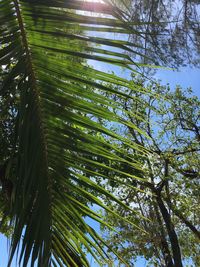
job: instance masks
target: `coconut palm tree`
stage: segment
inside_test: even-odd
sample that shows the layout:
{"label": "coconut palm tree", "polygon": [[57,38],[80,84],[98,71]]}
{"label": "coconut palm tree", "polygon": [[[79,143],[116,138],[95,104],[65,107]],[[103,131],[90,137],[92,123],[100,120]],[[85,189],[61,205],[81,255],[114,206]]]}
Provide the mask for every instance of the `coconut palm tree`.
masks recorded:
{"label": "coconut palm tree", "polygon": [[[26,267],[29,261],[32,266],[89,266],[86,253],[90,253],[98,262],[100,257],[104,260],[109,258],[105,243],[89,224],[87,218],[91,218],[104,225],[100,215],[91,208],[92,203],[110,212],[114,212],[103,204],[103,198],[107,197],[119,203],[117,199],[95,183],[95,177],[102,179],[115,179],[111,177],[106,177],[100,170],[112,169],[112,162],[126,162],[130,167],[141,169],[140,165],[131,158],[127,160],[123,159],[113,142],[123,142],[135,149],[142,150],[137,145],[116,134],[109,129],[100,125],[97,119],[103,119],[111,123],[128,124],[119,115],[122,107],[117,103],[106,98],[102,92],[112,92],[112,86],[104,85],[109,83],[119,85],[121,89],[114,91],[122,98],[130,97],[121,88],[128,88],[132,90],[143,90],[132,82],[105,71],[99,70],[96,64],[101,62],[131,69],[135,63],[126,55],[126,51],[134,52],[134,45],[126,41],[127,34],[133,31],[130,23],[126,22],[122,11],[108,2],[102,3],[96,3],[78,0],[0,0],[0,61],[2,66],[1,73],[0,101],[4,103],[3,107],[8,113],[12,105],[12,116],[14,113],[14,123],[12,143],[8,155],[1,159],[1,181],[7,204],[7,212],[14,228],[11,241],[9,267],[14,255],[18,249],[19,265]],[[108,165],[102,164],[97,158],[103,158],[109,161]],[[87,60],[95,61],[92,67],[88,65]],[[111,110],[119,110],[118,115]],[[133,180],[136,176],[128,174]],[[98,174],[94,169],[98,165]],[[128,127],[136,127],[130,123]],[[114,34],[120,38],[114,39]]]}

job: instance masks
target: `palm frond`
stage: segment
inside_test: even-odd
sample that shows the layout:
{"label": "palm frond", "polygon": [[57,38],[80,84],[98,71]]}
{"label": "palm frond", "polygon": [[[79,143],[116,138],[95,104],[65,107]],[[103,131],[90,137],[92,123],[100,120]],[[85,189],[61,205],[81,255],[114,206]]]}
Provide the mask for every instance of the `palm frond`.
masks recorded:
{"label": "palm frond", "polygon": [[[126,35],[131,31],[129,24],[124,21],[118,8],[105,4],[97,4],[82,1],[42,0],[0,0],[0,29],[0,62],[7,71],[1,87],[1,97],[14,92],[18,105],[16,112],[16,123],[17,171],[12,198],[11,214],[14,230],[11,246],[9,266],[18,247],[21,266],[26,267],[29,259],[32,267],[35,263],[39,266],[89,266],[86,255],[89,251],[98,262],[98,254],[105,260],[110,256],[104,251],[104,242],[98,235],[87,223],[85,218],[89,217],[103,224],[99,215],[90,209],[88,204],[95,204],[112,212],[97,195],[109,197],[112,201],[118,200],[98,185],[85,174],[89,173],[99,177],[104,175],[90,170],[100,165],[102,169],[112,169],[112,162],[124,162],[123,156],[116,155],[115,146],[106,141],[110,138],[126,143],[135,149],[141,150],[141,148],[99,124],[95,118],[105,119],[109,122],[125,124],[122,119],[111,111],[112,107],[123,108],[105,97],[101,92],[114,92],[121,97],[130,97],[122,90],[115,90],[108,86],[104,85],[104,82],[127,87],[131,90],[137,90],[131,82],[106,72],[100,71],[87,65],[87,60],[90,59],[131,69],[135,63],[123,52],[132,50],[134,46],[121,38],[117,41],[111,36],[107,38],[94,36],[93,31],[98,29],[102,34],[115,32]],[[110,161],[109,166],[97,161],[99,156]],[[135,168],[142,169],[139,164],[130,160],[129,164]],[[82,12],[96,11],[92,14]],[[138,179],[133,174],[131,179]],[[104,15],[99,17],[98,12]],[[22,235],[22,244],[19,246]],[[106,139],[100,138],[102,134]]]}

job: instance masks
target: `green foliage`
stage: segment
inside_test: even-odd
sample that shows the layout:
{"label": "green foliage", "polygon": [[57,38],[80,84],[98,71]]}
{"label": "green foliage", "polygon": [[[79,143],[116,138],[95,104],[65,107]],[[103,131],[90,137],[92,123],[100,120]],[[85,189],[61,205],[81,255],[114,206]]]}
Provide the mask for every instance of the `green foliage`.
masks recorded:
{"label": "green foliage", "polygon": [[[169,212],[170,219],[177,236],[182,255],[182,259],[192,259],[195,266],[199,266],[199,244],[200,234],[199,227],[200,223],[199,219],[200,215],[199,182],[200,168],[199,142],[200,140],[199,112],[200,100],[195,96],[193,96],[191,88],[185,91],[177,85],[175,91],[171,91],[169,86],[163,86],[156,82],[148,83],[143,79],[138,79],[138,85],[147,87],[152,93],[148,95],[144,95],[139,92],[129,92],[136,97],[134,101],[130,100],[124,100],[123,104],[126,111],[122,116],[128,121],[130,121],[145,132],[148,138],[131,128],[127,127],[121,128],[120,132],[134,142],[144,147],[150,151],[148,158],[139,158],[137,151],[132,151],[132,157],[142,162],[144,167],[141,175],[136,171],[130,169],[126,169],[127,173],[134,174],[145,179],[136,181],[133,188],[127,187],[126,182],[130,179],[125,175],[114,174],[119,183],[104,183],[105,188],[115,195],[119,196],[121,200],[135,210],[139,214],[128,211],[109,201],[109,204],[113,210],[119,213],[147,231],[139,234],[131,225],[124,224],[121,220],[110,214],[106,214],[105,220],[116,228],[118,232],[104,232],[112,248],[116,249],[120,255],[128,261],[133,263],[139,256],[143,256],[154,266],[166,265],[163,249],[163,240],[166,240],[171,256],[173,245],[166,230],[166,225],[156,198],[157,193],[161,199]],[[122,144],[118,144],[118,149],[124,151],[124,157],[128,157],[131,153],[130,149]],[[141,216],[148,218],[149,222],[145,219],[141,219]],[[142,115],[139,119],[135,114]],[[123,180],[125,185],[120,185]],[[120,130],[116,127],[116,131]],[[123,171],[123,166],[120,165]]]}
{"label": "green foliage", "polygon": [[7,209],[6,208],[7,203],[6,199],[5,194],[4,195],[1,191],[0,196],[0,229],[2,234],[9,238],[13,232],[13,228],[10,225],[10,217],[8,215],[6,216]]}
{"label": "green foliage", "polygon": [[[3,128],[1,135],[2,144],[1,151],[1,164],[6,167],[1,169],[2,192],[6,193],[7,197],[8,215],[13,227],[9,266],[16,251],[19,251],[19,265],[26,267],[29,260],[32,266],[90,266],[85,253],[89,253],[99,262],[99,256],[104,263],[109,259],[109,255],[105,249],[106,244],[87,222],[85,217],[89,217],[105,225],[107,225],[98,214],[90,208],[89,204],[95,204],[114,214],[116,213],[105,205],[103,199],[108,198],[122,205],[125,209],[129,209],[115,197],[95,182],[94,177],[100,178],[105,176],[106,171],[115,170],[115,164],[122,162],[128,164],[128,159],[124,160],[122,153],[116,153],[118,142],[123,143],[143,153],[142,148],[99,123],[98,119],[123,125],[127,123],[120,116],[112,111],[122,109],[121,105],[117,105],[102,93],[116,93],[120,99],[129,98],[124,89],[134,90],[134,84],[127,80],[108,73],[92,68],[85,63],[89,59],[124,67],[132,70],[131,66],[136,64],[124,53],[128,51],[134,53],[134,45],[120,39],[115,41],[112,34],[116,32],[125,35],[132,32],[132,28],[124,19],[123,12],[111,4],[89,3],[84,1],[38,0],[0,0],[0,7],[0,39],[1,43],[0,52],[0,60],[2,67],[1,76],[0,99],[3,111],[1,121]],[[141,170],[140,162],[130,162],[130,167]],[[107,32],[110,37],[94,36],[94,31],[99,32],[103,35]],[[121,85],[119,89],[113,89],[102,82],[112,85]],[[130,180],[140,178],[135,175],[130,175]],[[109,166],[103,163],[109,160]],[[128,126],[134,128],[134,123]],[[94,170],[100,167],[100,172]],[[105,161],[98,161],[99,157]],[[8,161],[10,165],[4,165]],[[2,227],[1,231],[6,232]]]}
{"label": "green foliage", "polygon": [[182,0],[178,1],[170,0],[163,1],[151,0],[111,0],[117,5],[121,7],[125,10],[127,19],[136,22],[133,29],[140,34],[134,35],[130,35],[129,41],[138,45],[138,50],[143,54],[145,47],[145,53],[146,57],[142,56],[142,60],[147,63],[148,61],[148,57],[154,58],[156,64],[167,66],[176,67],[174,68],[190,65],[198,67],[200,66],[200,60],[199,55],[200,49],[199,32],[200,34],[199,13],[199,1],[186,1]]}

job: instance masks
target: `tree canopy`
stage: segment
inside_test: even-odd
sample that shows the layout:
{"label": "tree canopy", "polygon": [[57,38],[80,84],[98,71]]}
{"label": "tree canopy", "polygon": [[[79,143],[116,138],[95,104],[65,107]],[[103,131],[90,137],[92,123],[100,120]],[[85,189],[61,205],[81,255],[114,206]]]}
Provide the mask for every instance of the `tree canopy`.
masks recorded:
{"label": "tree canopy", "polygon": [[[155,64],[165,66],[169,66],[175,68],[188,65],[198,67],[200,66],[200,59],[199,55],[200,49],[200,24],[199,5],[199,1],[190,1],[180,0],[182,1],[164,0],[160,1],[156,0],[125,0],[121,1],[115,0],[111,1],[126,11],[126,17],[131,21],[137,23],[132,27],[140,34],[130,34],[129,41],[138,45],[137,51],[140,51],[142,56],[141,61],[148,63],[149,61],[149,57],[154,59]],[[146,56],[144,58],[144,51]],[[134,53],[132,56],[135,57]]]}
{"label": "tree canopy", "polygon": [[[130,139],[142,146],[151,151],[147,159],[141,158],[144,166],[144,171],[140,175],[145,178],[145,181],[139,181],[135,182],[135,189],[123,186],[116,182],[104,182],[105,187],[114,194],[119,196],[122,201],[141,213],[137,216],[130,211],[126,211],[119,206],[109,201],[109,203],[113,210],[130,219],[144,228],[146,232],[141,234],[129,225],[109,214],[105,216],[106,221],[113,224],[119,233],[112,232],[106,234],[111,246],[117,250],[128,261],[133,263],[139,256],[145,257],[154,266],[181,266],[181,262],[185,259],[192,260],[195,267],[200,263],[199,255],[200,225],[199,219],[200,215],[199,202],[200,149],[199,147],[200,135],[199,107],[200,103],[197,97],[193,95],[191,89],[185,91],[177,85],[175,91],[170,90],[169,86],[163,86],[156,82],[148,83],[141,79],[137,82],[143,86],[146,82],[152,94],[148,96],[141,93],[136,93],[138,101],[123,101],[124,109],[130,112],[122,115],[146,133],[146,136],[139,133],[133,129],[126,127],[119,130]],[[130,156],[139,158],[138,153],[121,144],[119,150],[124,150],[124,157]],[[113,173],[118,181],[129,179],[125,175],[121,175]],[[128,172],[128,166],[124,166],[123,171]],[[142,114],[141,118],[133,116],[135,114]],[[138,174],[137,172],[129,169],[130,173]],[[153,94],[165,96],[156,98]],[[151,220],[146,222],[145,217]],[[180,258],[178,259],[178,253],[180,253]]]}

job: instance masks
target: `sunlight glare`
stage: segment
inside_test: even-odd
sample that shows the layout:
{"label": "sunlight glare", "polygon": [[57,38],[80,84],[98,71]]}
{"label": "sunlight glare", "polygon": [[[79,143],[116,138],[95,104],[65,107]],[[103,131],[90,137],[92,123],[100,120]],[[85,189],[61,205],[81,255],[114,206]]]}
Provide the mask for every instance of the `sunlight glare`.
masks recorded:
{"label": "sunlight glare", "polygon": [[91,2],[96,3],[94,2],[99,3],[103,3],[103,0],[87,0],[87,2]]}

